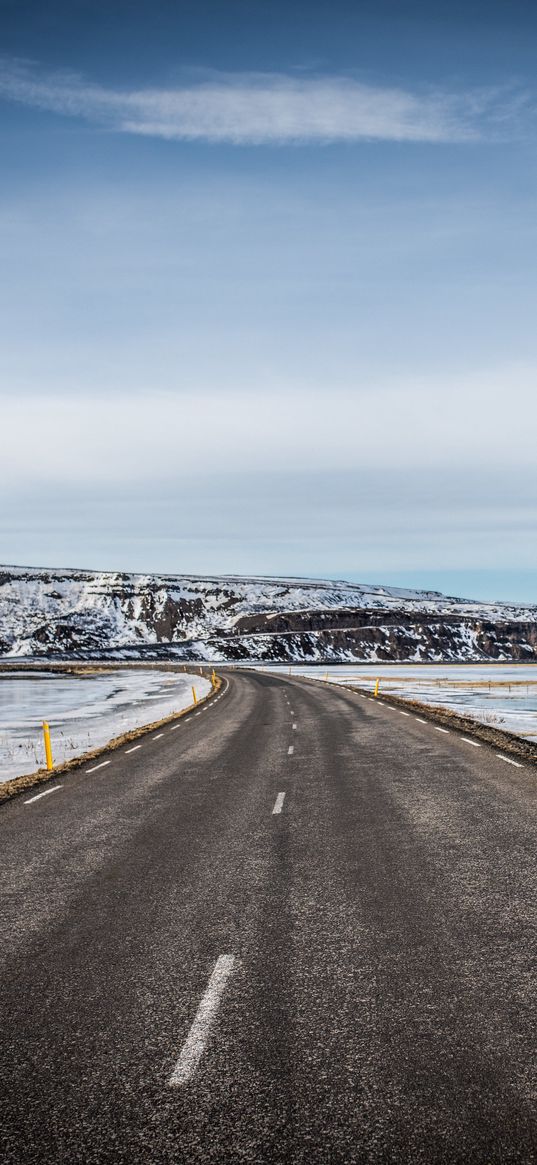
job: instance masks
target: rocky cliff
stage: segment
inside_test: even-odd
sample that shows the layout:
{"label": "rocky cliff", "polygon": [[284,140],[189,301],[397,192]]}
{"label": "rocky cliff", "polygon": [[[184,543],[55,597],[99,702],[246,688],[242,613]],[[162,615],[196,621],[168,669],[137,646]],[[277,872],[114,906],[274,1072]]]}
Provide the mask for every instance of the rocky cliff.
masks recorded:
{"label": "rocky cliff", "polygon": [[4,659],[45,657],[66,658],[176,659],[341,662],[384,660],[432,661],[509,660],[537,661],[537,607],[467,601],[431,592],[317,580],[225,577],[165,576],[5,567],[0,568],[0,654]]}

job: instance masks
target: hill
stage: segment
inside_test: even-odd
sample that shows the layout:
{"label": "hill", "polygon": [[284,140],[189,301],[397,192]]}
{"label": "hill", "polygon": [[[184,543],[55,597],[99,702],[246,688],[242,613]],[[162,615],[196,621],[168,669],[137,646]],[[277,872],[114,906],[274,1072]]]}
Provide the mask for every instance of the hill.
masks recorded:
{"label": "hill", "polygon": [[207,577],[96,572],[70,569],[35,569],[5,566],[0,568],[0,654],[4,659],[40,657],[63,658],[175,659],[340,662],[376,660],[438,661],[505,660],[537,661],[537,607],[472,601],[429,592],[324,580],[222,576]]}

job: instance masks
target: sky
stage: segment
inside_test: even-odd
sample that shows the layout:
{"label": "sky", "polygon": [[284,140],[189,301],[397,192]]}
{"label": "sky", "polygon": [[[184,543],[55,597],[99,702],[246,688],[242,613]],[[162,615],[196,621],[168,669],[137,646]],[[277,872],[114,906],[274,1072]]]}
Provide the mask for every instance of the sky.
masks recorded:
{"label": "sky", "polygon": [[5,563],[152,572],[298,575],[431,588],[468,597],[537,602],[536,370],[537,5],[525,1],[362,0],[217,0],[0,0],[0,380],[2,431],[0,462],[0,560]]}

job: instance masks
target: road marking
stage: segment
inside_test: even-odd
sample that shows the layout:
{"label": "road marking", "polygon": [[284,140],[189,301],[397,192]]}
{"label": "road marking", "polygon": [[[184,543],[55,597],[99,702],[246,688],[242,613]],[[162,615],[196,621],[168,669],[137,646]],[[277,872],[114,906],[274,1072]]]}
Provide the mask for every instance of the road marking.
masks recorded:
{"label": "road marking", "polygon": [[377,699],[377,703],[382,706],[385,706],[383,701]]}
{"label": "road marking", "polygon": [[424,719],[417,717],[415,717],[416,721],[423,724],[427,724],[428,722]]}
{"label": "road marking", "polygon": [[481,744],[468,738],[462,737],[460,739],[465,742],[474,747],[481,747]]}
{"label": "road marking", "polygon": [[291,744],[288,748],[288,755],[292,755],[294,752],[294,746],[292,745]]}
{"label": "road marking", "polygon": [[153,740],[157,740],[161,738],[164,734],[165,733],[159,733],[152,738]]}
{"label": "road marking", "polygon": [[24,804],[30,804],[62,788],[64,786],[58,785],[49,789],[48,789],[43,792],[32,797],[24,802]]}
{"label": "road marking", "polygon": [[297,723],[293,723],[292,725],[292,729],[295,730],[297,730]]}
{"label": "road marking", "polygon": [[174,731],[178,729],[181,725],[182,724],[175,724],[177,725],[173,725],[170,729],[170,731]]}
{"label": "road marking", "polygon": [[216,1016],[227,981],[238,963],[234,956],[229,954],[220,956],[217,960],[206,990],[199,1005],[196,1015],[175,1067],[168,1081],[168,1085],[173,1087],[185,1083],[191,1079],[197,1068],[207,1045],[214,1020]]}
{"label": "road marking", "polygon": [[133,746],[132,748],[125,750],[125,753],[128,754],[138,750],[143,746],[139,745],[136,745],[138,746]]}
{"label": "road marking", "polygon": [[521,763],[517,762],[512,759],[499,753],[495,755],[500,759],[501,759],[515,767],[519,767],[520,768],[524,766]]}
{"label": "road marking", "polygon": [[434,726],[436,731],[446,734],[449,734],[449,730],[447,730],[438,726]]}
{"label": "road marking", "polygon": [[277,796],[272,813],[272,815],[279,814],[281,813],[285,796],[285,792],[280,792]]}
{"label": "road marking", "polygon": [[90,768],[86,770],[86,773],[91,773],[108,765],[111,763],[110,760],[106,760],[101,762],[97,765]]}
{"label": "road marking", "polygon": [[410,716],[410,714],[399,709],[397,709],[398,713],[404,716]]}

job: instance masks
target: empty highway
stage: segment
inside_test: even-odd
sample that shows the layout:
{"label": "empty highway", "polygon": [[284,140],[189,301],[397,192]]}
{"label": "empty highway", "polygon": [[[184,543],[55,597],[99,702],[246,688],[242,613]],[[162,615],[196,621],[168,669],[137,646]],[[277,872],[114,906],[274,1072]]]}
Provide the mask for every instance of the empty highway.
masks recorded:
{"label": "empty highway", "polygon": [[283,676],[229,671],[224,691],[202,709],[0,807],[1,889],[1,968],[0,1158],[4,1165],[247,1163],[318,1165],[371,1162],[537,1162],[537,771],[510,763],[490,747],[354,693]]}

